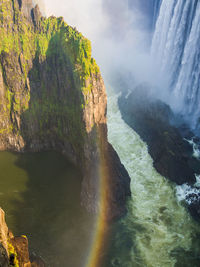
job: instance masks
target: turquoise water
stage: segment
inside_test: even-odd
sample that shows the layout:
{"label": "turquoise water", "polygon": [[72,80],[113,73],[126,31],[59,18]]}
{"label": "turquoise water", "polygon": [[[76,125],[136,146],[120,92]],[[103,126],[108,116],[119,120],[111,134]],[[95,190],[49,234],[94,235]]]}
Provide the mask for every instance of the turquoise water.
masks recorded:
{"label": "turquoise water", "polygon": [[94,224],[94,219],[80,204],[81,176],[80,172],[60,154],[52,152],[39,153],[33,154],[18,154],[7,152],[0,152],[0,206],[5,210],[7,223],[9,227],[13,231],[15,235],[20,235],[24,234],[28,236],[30,249],[40,255],[45,259],[49,266],[69,266],[78,267],[83,266],[87,258],[89,252]]}
{"label": "turquoise water", "polygon": [[[146,144],[140,138],[122,119],[117,104],[117,96],[109,90],[108,105],[108,134],[109,140],[118,153],[131,178],[131,187],[132,197],[128,200],[128,214],[114,225],[111,225],[109,245],[108,251],[103,251],[102,256],[106,260],[102,267],[199,267],[200,255],[200,227],[190,216],[186,209],[177,199],[175,185],[169,182],[156,172]],[[30,154],[19,154],[7,152],[0,152],[0,205],[6,212],[6,219],[9,227],[16,235],[27,234],[30,244],[30,249],[43,257],[50,267],[81,267],[86,266],[87,258],[91,249],[92,236],[95,229],[95,218],[91,215],[80,205],[81,177],[79,170],[58,153],[50,152]]]}
{"label": "turquoise water", "polygon": [[127,215],[115,226],[111,250],[106,267],[199,267],[200,253],[200,226],[190,216],[187,210],[178,200],[176,194],[176,186],[163,177],[154,169],[152,159],[149,154],[147,145],[141,139],[123,120],[117,104],[117,95],[110,89],[108,92],[108,138],[115,149],[128,172],[131,179],[131,191],[132,195],[127,205],[128,211]]}

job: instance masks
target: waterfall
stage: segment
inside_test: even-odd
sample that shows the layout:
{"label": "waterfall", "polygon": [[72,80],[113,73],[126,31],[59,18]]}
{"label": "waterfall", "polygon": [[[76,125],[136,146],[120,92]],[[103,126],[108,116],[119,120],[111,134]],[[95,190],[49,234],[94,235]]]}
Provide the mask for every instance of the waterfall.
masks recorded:
{"label": "waterfall", "polygon": [[[149,20],[148,21],[148,27],[154,29],[159,12],[160,8],[160,7],[162,0],[147,0],[149,1],[143,0],[128,0],[128,6],[130,10],[134,10],[134,8],[138,9],[140,11],[145,15],[145,19]],[[143,23],[144,25],[144,20]]]}
{"label": "waterfall", "polygon": [[159,15],[160,8],[162,0],[153,0],[153,18],[152,22],[153,28],[155,27],[158,15]]}
{"label": "waterfall", "polygon": [[200,112],[200,37],[200,0],[162,0],[158,17],[156,23],[155,30],[152,41],[151,54],[157,67],[161,71],[160,76],[167,76],[168,86],[168,90],[171,96],[168,100],[174,110],[182,114],[189,122],[191,127],[195,130],[197,130],[199,126]]}
{"label": "waterfall", "polygon": [[[199,195],[200,185],[200,177],[196,175],[196,184],[192,186],[185,184],[178,187],[157,173],[153,166],[153,162],[148,152],[148,147],[133,130],[123,120],[117,104],[117,97],[107,84],[108,94],[108,139],[115,149],[131,178],[131,198],[128,204],[128,215],[123,218],[115,239],[112,244],[114,256],[109,266],[136,267],[160,267],[199,266],[199,226],[191,217],[181,202],[185,200],[187,204],[191,204],[191,194],[195,198]],[[200,74],[200,0],[149,0],[147,6],[143,6],[145,0],[140,0],[141,6],[144,11],[150,15],[154,31],[151,50],[153,61],[158,69],[161,76],[167,76],[168,96],[172,96],[166,100],[177,111],[189,119],[192,127],[197,128],[198,117],[200,113],[200,94],[199,90]],[[188,140],[194,149],[194,156],[199,158],[199,149],[192,140]],[[149,6],[153,9],[148,11]]]}

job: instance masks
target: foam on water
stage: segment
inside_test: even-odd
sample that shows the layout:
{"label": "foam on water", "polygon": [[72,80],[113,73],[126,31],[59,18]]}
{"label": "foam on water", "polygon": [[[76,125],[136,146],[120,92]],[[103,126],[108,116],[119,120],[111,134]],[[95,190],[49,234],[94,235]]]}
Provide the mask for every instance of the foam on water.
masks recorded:
{"label": "foam on water", "polygon": [[200,188],[200,175],[196,175],[196,183],[194,185],[198,188]]}
{"label": "foam on water", "polygon": [[198,158],[196,159],[200,159],[200,155],[199,144],[196,143],[193,139],[194,138],[190,139],[183,139],[185,140],[192,146],[193,150],[193,157]]}
{"label": "foam on water", "polygon": [[[190,205],[194,202],[200,198],[200,189],[194,186],[191,186],[187,184],[183,184],[183,185],[176,186],[176,194],[179,202],[180,201],[184,201],[189,205]],[[199,186],[199,183],[198,184]]]}
{"label": "foam on water", "polygon": [[[190,185],[186,183],[182,185],[177,185],[176,188],[176,195],[179,201],[184,201],[189,205],[197,201],[200,201],[200,175],[195,174],[196,179],[196,183],[193,184],[195,185]],[[200,155],[199,144],[196,143],[193,138],[191,139],[185,139],[193,148],[193,157],[200,159]]]}
{"label": "foam on water", "polygon": [[[114,147],[131,178],[131,188],[132,196],[128,206],[128,214],[122,222],[128,232],[128,236],[132,241],[130,246],[124,252],[117,256],[118,265],[115,265],[115,259],[111,266],[129,267],[134,266],[172,267],[175,266],[177,260],[173,253],[175,250],[181,249],[188,252],[192,247],[194,233],[198,233],[198,228],[196,224],[191,218],[185,208],[177,201],[175,185],[172,184],[163,177],[157,173],[153,166],[152,160],[148,152],[147,146],[140,138],[123,120],[117,104],[117,97],[107,85],[108,90],[108,135],[109,141]],[[179,187],[179,192],[177,195],[179,199],[186,197],[183,192],[187,186],[185,184],[184,188]],[[116,243],[120,245],[123,238],[120,234]]]}

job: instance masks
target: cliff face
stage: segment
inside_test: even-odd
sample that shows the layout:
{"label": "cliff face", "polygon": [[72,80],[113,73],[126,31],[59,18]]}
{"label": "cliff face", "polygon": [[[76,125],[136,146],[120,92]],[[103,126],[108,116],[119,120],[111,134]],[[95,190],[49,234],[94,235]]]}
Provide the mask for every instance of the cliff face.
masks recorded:
{"label": "cliff face", "polygon": [[[65,23],[62,18],[45,18],[41,16],[38,6],[32,9],[32,0],[1,0],[0,7],[0,126],[0,150],[9,150],[21,152],[48,150],[52,149],[64,153],[67,157],[81,168],[84,176],[83,181],[82,200],[89,210],[96,210],[98,205],[98,189],[100,154],[106,152],[99,147],[102,137],[107,145],[106,108],[107,102],[104,84],[99,69],[91,55],[91,44],[82,34]],[[128,173],[124,172],[124,176],[118,173],[108,177],[121,187],[122,193],[118,196],[115,190],[111,192],[110,200],[114,209],[109,216],[114,217],[118,208],[125,211],[125,197],[130,194],[129,186],[122,186],[129,183]],[[123,167],[117,157],[113,164]],[[113,155],[111,147],[108,153]]]}
{"label": "cliff face", "polygon": [[200,168],[199,161],[193,157],[193,150],[191,145],[182,137],[179,129],[175,123],[179,118],[171,111],[170,107],[161,101],[152,97],[147,88],[139,86],[127,98],[123,94],[119,99],[119,105],[123,118],[129,126],[135,130],[148,145],[149,152],[154,162],[154,166],[159,173],[165,177],[179,185],[186,183],[192,184],[196,182],[195,174],[199,174]]}
{"label": "cliff face", "polygon": [[18,151],[27,150],[39,150],[43,148],[52,148],[60,146],[65,147],[70,158],[74,155],[74,161],[77,160],[78,154],[83,148],[84,140],[86,132],[90,132],[96,122],[97,124],[106,122],[105,116],[106,98],[104,86],[97,66],[91,56],[91,51],[90,42],[74,29],[70,27],[60,17],[59,19],[52,17],[48,19],[40,18],[40,13],[37,5],[32,11],[33,23],[28,16],[30,9],[30,1],[23,2],[19,5],[17,1],[9,1],[5,0],[2,4],[1,9],[1,26],[0,30],[1,38],[0,48],[1,54],[0,60],[1,66],[1,114],[3,114],[0,127],[1,131],[1,149],[14,149]]}

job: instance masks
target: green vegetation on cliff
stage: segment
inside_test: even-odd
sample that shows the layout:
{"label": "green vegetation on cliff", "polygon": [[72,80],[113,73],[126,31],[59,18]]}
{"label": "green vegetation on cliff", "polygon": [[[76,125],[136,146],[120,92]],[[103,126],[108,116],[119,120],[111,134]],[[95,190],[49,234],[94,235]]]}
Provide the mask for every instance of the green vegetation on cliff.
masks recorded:
{"label": "green vegetation on cliff", "polygon": [[[14,1],[2,0],[0,6],[0,53],[3,51],[8,53],[11,52],[15,52],[18,54],[23,53],[25,60],[29,60],[37,56],[37,57],[42,56],[44,61],[46,56],[52,53],[55,53],[55,49],[58,45],[63,47],[65,51],[70,58],[71,62],[76,68],[83,80],[91,76],[92,73],[98,73],[99,69],[91,55],[91,42],[74,28],[65,23],[62,17],[58,18],[54,17],[45,18],[43,17],[39,20],[39,24],[34,29],[32,23],[28,23],[27,19],[22,14],[19,9],[18,2]],[[54,38],[54,43],[49,50],[49,46],[51,39]]]}
{"label": "green vegetation on cliff", "polygon": [[8,248],[9,258],[12,258],[12,266],[17,267],[19,267],[19,263],[17,257],[17,253],[14,247],[11,243],[8,243]]}
{"label": "green vegetation on cliff", "polygon": [[22,136],[26,143],[31,139],[40,143],[44,142],[48,143],[48,139],[70,144],[74,150],[80,151],[85,134],[85,126],[83,120],[83,113],[88,104],[88,98],[92,89],[92,79],[99,79],[99,69],[95,61],[91,55],[91,42],[74,28],[66,24],[62,17],[58,18],[52,16],[48,18],[41,17],[38,6],[32,10],[32,18],[25,17],[21,10],[17,0],[2,0],[0,4],[0,87],[1,85],[1,75],[3,79],[0,97],[0,111],[4,119],[0,121],[0,136],[12,133],[16,136]]}

